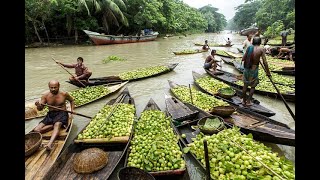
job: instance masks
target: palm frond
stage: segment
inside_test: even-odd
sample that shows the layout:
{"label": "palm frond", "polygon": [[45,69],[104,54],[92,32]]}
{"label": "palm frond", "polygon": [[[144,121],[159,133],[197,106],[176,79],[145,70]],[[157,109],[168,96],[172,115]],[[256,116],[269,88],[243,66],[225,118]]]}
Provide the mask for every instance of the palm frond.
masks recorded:
{"label": "palm frond", "polygon": [[106,13],[107,17],[107,20],[110,20],[108,21],[115,24],[115,25],[119,27],[119,23],[117,19],[117,18],[113,12],[109,9]]}
{"label": "palm frond", "polygon": [[91,16],[90,13],[89,9],[87,5],[86,0],[79,0],[79,2],[78,0],[79,4],[85,6],[85,7],[87,11],[89,16]]}
{"label": "palm frond", "polygon": [[101,7],[100,3],[96,0],[93,0],[93,7],[94,5],[96,12],[95,10],[96,13],[100,11],[101,11]]}
{"label": "palm frond", "polygon": [[126,6],[123,0],[113,0],[113,1],[120,9],[125,11],[126,10],[127,10]]}
{"label": "palm frond", "polygon": [[66,24],[68,35],[70,35],[72,28],[73,24],[72,20],[72,16],[71,15],[67,15],[66,20]]}
{"label": "palm frond", "polygon": [[109,4],[109,6],[107,6],[114,14],[114,15],[120,19],[120,23],[121,22],[126,26],[130,25],[128,23],[128,21],[126,17],[125,17],[119,7],[114,2],[110,1],[108,2]]}
{"label": "palm frond", "polygon": [[109,25],[107,19],[107,15],[105,12],[102,17],[103,26],[105,30],[107,33],[108,35],[109,33]]}

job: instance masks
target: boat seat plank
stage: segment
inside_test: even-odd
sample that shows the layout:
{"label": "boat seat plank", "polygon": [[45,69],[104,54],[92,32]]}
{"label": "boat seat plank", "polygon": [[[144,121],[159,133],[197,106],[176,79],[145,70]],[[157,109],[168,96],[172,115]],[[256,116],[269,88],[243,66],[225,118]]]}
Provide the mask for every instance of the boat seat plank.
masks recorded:
{"label": "boat seat plank", "polygon": [[178,102],[179,101],[175,102],[174,100],[170,99],[166,99],[168,112],[170,112],[171,115],[173,119],[179,119],[185,117],[187,117],[195,113],[197,112],[195,111],[193,111],[188,108],[188,107],[183,104]]}
{"label": "boat seat plank", "polygon": [[240,113],[236,114],[232,114],[231,116],[234,121],[235,125],[243,127],[256,123],[261,122],[257,120],[248,116],[246,116],[242,114],[238,114]]}

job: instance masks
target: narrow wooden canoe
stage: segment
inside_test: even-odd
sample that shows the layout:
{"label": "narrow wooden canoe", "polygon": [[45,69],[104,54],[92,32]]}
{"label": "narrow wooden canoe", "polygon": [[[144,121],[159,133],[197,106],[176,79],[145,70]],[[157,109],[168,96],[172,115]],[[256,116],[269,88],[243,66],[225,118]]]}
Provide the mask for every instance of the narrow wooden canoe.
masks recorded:
{"label": "narrow wooden canoe", "polygon": [[237,58],[242,58],[243,55],[241,54],[237,54],[229,51],[225,51],[230,57]]}
{"label": "narrow wooden canoe", "polygon": [[233,64],[236,70],[238,70],[239,73],[243,73],[244,69],[243,70],[243,65],[240,65],[242,64],[238,61],[234,61]]}
{"label": "narrow wooden canoe", "polygon": [[234,65],[233,62],[234,62],[234,58],[224,57],[223,59],[221,56],[222,61],[225,63],[230,65]]}
{"label": "narrow wooden canoe", "polygon": [[159,33],[158,32],[154,32],[152,35],[136,36],[125,36],[107,35],[101,34],[99,33],[86,30],[83,30],[90,38],[94,43],[96,45],[116,44],[131,43],[143,42],[152,41],[156,39]]}
{"label": "narrow wooden canoe", "polygon": [[[231,47],[235,44],[228,45],[224,44],[207,44],[211,47]],[[205,44],[198,43],[194,43],[195,46],[202,46]]]}
{"label": "narrow wooden canoe", "polygon": [[[50,170],[46,175],[44,179],[92,179],[108,179],[119,163],[124,156],[130,142],[132,135],[132,128],[130,136],[125,142],[114,143],[110,144],[111,143],[94,143],[89,145],[87,144],[79,144],[73,143],[69,145],[67,149],[64,150],[53,166]],[[89,148],[93,148],[91,147],[96,147],[101,149],[108,153],[108,162],[106,166],[98,171],[88,174],[82,174],[76,173],[73,169],[73,160],[75,155],[83,150]],[[134,100],[130,95],[127,87],[123,92],[119,94],[118,98],[123,95],[126,95],[120,103],[134,104]],[[111,105],[115,104],[116,99],[112,99],[106,104]]]}
{"label": "narrow wooden canoe", "polygon": [[193,50],[189,52],[179,51],[174,51],[173,53],[176,55],[182,55],[193,54],[205,52],[208,52],[208,50],[196,49],[198,50]]}
{"label": "narrow wooden canoe", "polygon": [[[131,81],[136,81],[144,79],[161,75],[173,71],[175,68],[179,63],[174,63],[166,65],[169,69],[149,76],[139,78],[128,80],[123,80],[118,76],[110,76],[104,77],[90,78],[88,82],[81,81],[87,86],[94,86],[106,84],[110,85],[114,84],[118,84],[126,81],[133,82]],[[79,82],[75,81],[65,81],[67,82],[78,87],[83,87]]]}
{"label": "narrow wooden canoe", "polygon": [[[126,85],[128,83],[127,81],[120,84],[109,86],[108,85],[104,86],[105,88],[109,89],[110,92],[108,94],[102,95],[101,96],[91,100],[91,101],[88,102],[80,105],[76,105],[75,108],[86,105],[90,103],[98,100],[102,98],[110,95],[117,91]],[[31,116],[25,117],[25,120],[30,120],[36,118],[43,117],[48,113],[43,111],[38,111],[35,105],[35,101],[31,103],[30,102],[25,104],[25,107],[29,107],[27,108],[32,109],[36,112]]]}
{"label": "narrow wooden canoe", "polygon": [[45,176],[53,166],[53,165],[57,159],[61,152],[68,138],[72,128],[73,120],[70,116],[68,120],[68,124],[67,128],[63,128],[61,129],[57,138],[54,142],[53,148],[51,151],[47,151],[44,147],[49,141],[52,133],[53,132],[52,130],[42,134],[42,144],[38,150],[33,154],[27,157],[25,157],[25,179],[28,180],[35,180],[44,179]]}
{"label": "narrow wooden canoe", "polygon": [[[208,113],[217,114],[223,114],[224,116],[228,116],[228,114],[230,114],[234,112],[235,112],[235,108],[232,107],[234,106],[228,105],[224,106],[220,106],[212,107]],[[179,85],[175,83],[172,81],[168,80],[168,81],[170,88],[171,93],[177,98],[181,101],[182,101],[174,92],[172,89],[177,87],[182,86],[186,87],[188,86],[180,85]],[[203,93],[202,91],[201,93]]]}
{"label": "narrow wooden canoe", "polygon": [[258,113],[268,117],[275,115],[276,113],[262,106],[258,102],[254,101],[253,100],[253,105],[247,107],[242,105],[241,96],[241,94],[237,94],[230,99],[226,99],[220,96],[218,95],[220,94],[213,94],[206,90],[195,81],[198,79],[204,77],[204,75],[201,75],[193,71],[192,72],[192,73],[195,85],[203,92],[212,95],[217,98],[227,102],[232,105],[237,109],[246,109],[250,111]]}
{"label": "narrow wooden canoe", "polygon": [[229,54],[226,53],[228,52],[221,50],[217,50],[216,53],[217,57],[218,56],[229,58],[234,58],[234,57],[229,55]]}
{"label": "narrow wooden canoe", "polygon": [[[229,127],[235,126],[240,127],[240,131],[246,134],[252,133],[254,139],[256,140],[279,144],[287,145],[291,146],[295,146],[295,131],[289,128],[287,125],[271,119],[267,117],[261,115],[244,109],[237,109],[237,113],[232,114],[230,117],[224,118],[224,123]],[[189,122],[176,126],[180,133],[185,133],[187,137],[186,139],[188,145],[190,142],[192,137],[199,133],[199,129],[197,133],[196,133],[191,129],[191,125],[197,125],[198,120],[204,117],[211,117],[212,115],[188,103],[183,103],[192,110],[200,111],[195,118],[189,120]]]}
{"label": "narrow wooden canoe", "polygon": [[[184,169],[182,169],[170,170],[162,171],[148,172],[155,177],[158,177],[162,179],[170,179],[185,180],[190,179],[189,176],[188,171],[185,167]],[[156,104],[152,98],[150,98],[150,99],[143,111],[150,110],[157,110],[161,111],[161,110],[157,104]],[[125,167],[127,167],[128,159],[130,152],[130,148],[129,148],[126,155],[125,163]],[[174,127],[171,122],[170,126],[173,128]],[[185,156],[183,153],[183,158],[185,162]],[[134,133],[133,132],[133,136],[132,139],[134,137]],[[180,149],[181,147],[179,143]]]}
{"label": "narrow wooden canoe", "polygon": [[[105,138],[101,138],[95,139],[96,138],[90,139],[80,139],[82,140],[76,139],[75,138],[74,143],[80,143],[81,145],[86,144],[97,144],[104,143],[102,144],[109,143],[127,143],[129,139],[129,136],[122,136],[120,137]],[[125,103],[135,105],[134,102],[134,101],[130,94],[128,90],[128,88],[125,88],[121,94],[115,99],[120,99],[120,98],[124,99],[119,102],[121,103]],[[79,134],[83,132],[89,124],[83,128],[80,132]],[[109,104],[111,103],[113,104],[115,100],[111,100],[109,103]]]}
{"label": "narrow wooden canoe", "polygon": [[[214,78],[224,82],[240,90],[244,87],[240,85],[238,85],[234,82],[238,81],[237,75],[225,71],[219,70],[219,71],[224,73],[222,74],[216,74],[211,71],[205,69],[205,70],[208,74]],[[267,96],[278,99],[282,98],[276,93],[278,92],[273,92],[258,90],[256,88],[255,93]],[[286,101],[293,102],[295,102],[295,92],[288,92],[286,93],[282,93],[282,95]]]}
{"label": "narrow wooden canoe", "polygon": [[294,76],[295,76],[295,70],[273,70],[275,71],[271,71],[271,72],[283,75]]}

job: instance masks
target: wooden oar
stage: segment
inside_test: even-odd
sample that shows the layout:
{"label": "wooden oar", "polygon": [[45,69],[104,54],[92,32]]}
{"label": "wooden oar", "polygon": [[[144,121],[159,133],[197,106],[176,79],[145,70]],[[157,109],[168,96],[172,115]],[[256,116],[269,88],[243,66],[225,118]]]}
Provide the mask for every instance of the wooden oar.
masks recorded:
{"label": "wooden oar", "polygon": [[205,157],[206,173],[206,180],[211,180],[210,171],[210,166],[208,152],[207,144],[207,140],[205,139],[203,140],[204,146],[204,153]]}
{"label": "wooden oar", "polygon": [[52,57],[52,59],[56,62],[54,63],[58,64],[66,71],[76,80],[84,87],[86,87],[86,85],[84,84],[79,80],[75,78],[75,76],[66,69],[65,68],[64,66],[63,66],[59,63]]}
{"label": "wooden oar", "polygon": [[122,94],[122,96],[118,99],[116,101],[113,105],[114,106],[111,111],[106,118],[105,121],[109,119],[107,118],[110,118],[113,113],[117,107],[117,106],[127,94]]}
{"label": "wooden oar", "polygon": [[[288,105],[286,101],[282,95],[281,94],[279,90],[276,86],[274,82],[272,80],[270,76],[267,76],[273,85],[276,90],[278,94],[281,98],[289,112],[293,119],[295,120],[295,116],[294,114]],[[266,73],[267,73],[265,68],[261,62],[262,61],[259,61],[262,67],[265,72]]]}
{"label": "wooden oar", "polygon": [[189,88],[191,100],[192,105],[193,105],[193,101],[191,87],[189,83]]}
{"label": "wooden oar", "polygon": [[69,112],[69,113],[77,115],[91,119],[94,118],[86,115],[85,115],[75,112],[74,112],[67,110],[62,109],[57,107],[46,104],[42,104],[41,102],[41,106],[42,105],[55,109],[62,111]]}

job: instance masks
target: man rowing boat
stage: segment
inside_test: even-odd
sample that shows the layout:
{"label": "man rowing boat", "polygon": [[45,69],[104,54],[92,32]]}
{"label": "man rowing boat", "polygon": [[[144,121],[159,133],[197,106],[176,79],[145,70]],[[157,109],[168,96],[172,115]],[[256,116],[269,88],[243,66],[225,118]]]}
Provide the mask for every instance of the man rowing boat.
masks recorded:
{"label": "man rowing boat", "polygon": [[[48,150],[52,150],[53,146],[52,145],[54,141],[57,137],[62,125],[65,129],[66,128],[68,124],[68,113],[64,111],[58,111],[55,109],[49,107],[49,111],[44,119],[35,127],[33,131],[37,132],[44,133],[53,129],[53,132],[50,139],[48,143],[45,147]],[[60,85],[58,81],[54,80],[52,80],[48,83],[49,89],[50,91],[43,95],[41,98],[40,102],[36,100],[35,104],[37,107],[39,111],[43,110],[45,104],[61,108],[62,109],[66,110],[66,101],[69,101],[71,106],[71,110],[73,113],[75,105],[73,97],[68,94],[68,92],[64,92],[59,90]]]}
{"label": "man rowing boat", "polygon": [[77,60],[77,64],[64,64],[60,62],[56,62],[59,64],[67,68],[75,68],[75,71],[76,77],[73,76],[69,78],[70,81],[74,81],[81,80],[88,81],[89,77],[93,74],[88,69],[83,63],[83,59],[82,57],[78,57]]}

